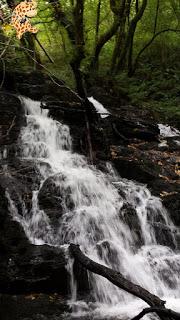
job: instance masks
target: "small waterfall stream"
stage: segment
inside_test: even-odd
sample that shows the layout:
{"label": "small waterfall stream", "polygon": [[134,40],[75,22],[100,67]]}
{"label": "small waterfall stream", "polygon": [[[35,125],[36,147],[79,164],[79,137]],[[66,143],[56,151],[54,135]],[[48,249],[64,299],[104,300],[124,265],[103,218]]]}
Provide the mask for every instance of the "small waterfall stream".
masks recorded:
{"label": "small waterfall stream", "polygon": [[[48,117],[48,112],[40,110],[40,103],[26,98],[22,98],[24,106],[27,111],[27,126],[22,129],[19,143],[21,148],[21,157],[32,161],[39,170],[41,177],[41,184],[40,189],[33,192],[32,207],[31,214],[26,211],[25,204],[23,215],[19,215],[18,210],[8,194],[10,206],[14,218],[21,223],[31,243],[40,244],[46,243],[57,246],[72,242],[80,244],[83,252],[96,261],[120,271],[127,277],[167,301],[167,305],[175,310],[180,312],[180,254],[176,249],[176,241],[174,235],[176,229],[159,199],[151,195],[150,191],[144,186],[121,178],[116,174],[110,164],[107,164],[107,170],[106,174],[89,165],[85,157],[72,152],[72,141],[68,127]],[[71,285],[73,295],[71,301],[77,308],[79,317],[87,312],[91,313],[93,319],[101,319],[112,317],[120,319],[134,316],[147,304],[120,290],[109,282],[99,276],[90,275],[90,279],[93,290],[94,303],[87,304],[76,300],[75,282],[72,278]],[[59,218],[59,224],[54,230],[49,218],[44,211],[39,209],[38,196],[44,181],[52,180],[57,194],[57,199],[61,204],[62,213]],[[168,233],[173,249],[162,245],[157,227],[161,225]],[[69,269],[73,270],[70,264]],[[129,212],[127,208],[131,208]]]}

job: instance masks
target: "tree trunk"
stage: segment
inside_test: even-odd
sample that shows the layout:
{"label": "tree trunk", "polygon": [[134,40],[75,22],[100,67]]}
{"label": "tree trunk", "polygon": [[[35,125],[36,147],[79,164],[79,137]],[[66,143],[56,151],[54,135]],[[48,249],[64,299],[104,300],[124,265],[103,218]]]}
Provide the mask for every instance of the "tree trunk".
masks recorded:
{"label": "tree trunk", "polygon": [[[126,0],[110,0],[110,4],[111,10],[112,11],[114,15],[114,19],[113,23],[109,29],[102,35],[99,38],[96,44],[94,55],[91,62],[90,67],[91,71],[93,69],[97,69],[98,65],[99,56],[104,45],[114,36],[115,36],[119,28],[123,31],[123,24],[124,14],[126,7]],[[114,62],[116,59],[117,52],[117,48],[115,44],[115,49],[113,55],[111,67],[112,70],[113,68]],[[117,42],[121,39],[118,37]],[[132,0],[128,0],[128,2],[130,1]],[[121,25],[122,23],[122,27],[121,29]]]}
{"label": "tree trunk", "polygon": [[70,251],[75,259],[76,259],[88,270],[99,275],[103,276],[119,288],[124,290],[131,294],[132,294],[141,299],[151,306],[156,306],[160,307],[164,306],[165,302],[158,297],[152,294],[145,289],[135,284],[128,280],[119,272],[112,270],[112,269],[95,262],[83,254],[78,245],[71,244],[70,247]]}
{"label": "tree trunk", "polygon": [[97,44],[98,43],[99,33],[100,20],[101,4],[101,0],[99,0],[98,3],[97,8],[96,21],[95,36],[95,49]]}
{"label": "tree trunk", "polygon": [[152,307],[144,310],[137,316],[132,320],[138,320],[147,313],[152,312],[156,312],[159,317],[163,320],[170,320],[174,319],[175,320],[180,319],[180,314],[173,311],[165,308],[165,301],[161,300],[157,295],[152,294],[148,291],[140,286],[135,284],[129,280],[124,277],[121,273],[113,270],[112,269],[95,262],[82,253],[78,245],[70,244],[70,252],[74,258],[76,260],[84,267],[89,271],[104,277],[118,287],[135,296],[141,299]]}
{"label": "tree trunk", "polygon": [[109,30],[108,30],[102,35],[100,36],[98,41],[96,45],[94,55],[90,64],[90,70],[97,69],[99,57],[101,51],[103,47],[116,33],[119,27],[119,21],[115,18],[114,17],[114,21],[112,25]]}
{"label": "tree trunk", "polygon": [[124,46],[125,36],[125,29],[126,21],[126,17],[123,17],[121,20],[120,26],[116,36],[116,40],[115,45],[113,52],[111,64],[111,73],[114,73],[117,60],[119,56],[121,48]]}
{"label": "tree trunk", "polygon": [[118,73],[123,67],[125,65],[127,56],[128,56],[128,73],[130,76],[132,69],[132,63],[133,47],[134,35],[136,30],[137,24],[142,17],[146,8],[147,4],[147,0],[143,0],[141,7],[140,7],[138,12],[136,13],[134,17],[131,21],[129,26],[129,30],[128,30],[124,47],[116,67],[116,73]]}
{"label": "tree trunk", "polygon": [[111,73],[114,73],[115,71],[117,62],[122,52],[125,45],[126,35],[126,22],[129,26],[129,20],[131,4],[132,0],[128,0],[123,3],[123,8],[121,4],[121,16],[119,16],[120,21],[120,25],[119,32],[117,36],[117,40],[115,46],[112,59],[111,69]]}

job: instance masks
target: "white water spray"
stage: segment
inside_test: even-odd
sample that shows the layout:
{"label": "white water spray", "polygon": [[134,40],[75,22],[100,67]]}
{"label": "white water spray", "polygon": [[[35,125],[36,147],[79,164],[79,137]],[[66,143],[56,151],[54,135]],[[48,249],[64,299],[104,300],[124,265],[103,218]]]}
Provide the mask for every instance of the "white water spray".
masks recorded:
{"label": "white water spray", "polygon": [[105,118],[109,116],[110,114],[110,112],[105,108],[104,107],[102,104],[92,97],[89,97],[88,100],[93,104],[95,109],[96,109],[97,113],[99,113],[103,119],[104,118]]}
{"label": "white water spray", "polygon": [[[168,301],[168,306],[180,312],[179,302],[180,298],[180,254],[161,244],[161,238],[156,227],[162,227],[162,233],[166,232],[173,247],[177,246],[173,235],[176,230],[169,218],[159,199],[152,196],[145,186],[120,178],[112,169],[106,174],[89,165],[85,157],[72,152],[71,148],[72,143],[68,126],[62,124],[48,117],[46,111],[41,112],[39,103],[23,97],[23,102],[27,112],[27,126],[22,129],[20,140],[21,152],[21,157],[33,161],[39,170],[42,180],[40,189],[34,191],[33,196],[31,214],[24,209],[23,217],[19,215],[13,201],[9,198],[12,214],[22,225],[27,235],[32,242],[38,244],[47,243],[51,245],[59,245],[72,242],[80,244],[83,252],[96,261],[120,271],[128,278],[155,294]],[[78,312],[79,317],[88,311],[95,320],[105,317],[115,317],[119,319],[135,316],[146,304],[114,286],[102,277],[91,275],[90,279],[92,286],[95,303],[88,304],[76,302],[79,307]],[[62,211],[60,215],[58,228],[54,229],[49,218],[44,211],[39,209],[38,196],[44,182],[50,178],[54,181],[55,191],[59,190],[57,197],[61,203]],[[71,282],[73,296],[71,302],[75,302],[76,296],[75,280],[73,278]],[[72,264],[68,266],[72,269]]]}

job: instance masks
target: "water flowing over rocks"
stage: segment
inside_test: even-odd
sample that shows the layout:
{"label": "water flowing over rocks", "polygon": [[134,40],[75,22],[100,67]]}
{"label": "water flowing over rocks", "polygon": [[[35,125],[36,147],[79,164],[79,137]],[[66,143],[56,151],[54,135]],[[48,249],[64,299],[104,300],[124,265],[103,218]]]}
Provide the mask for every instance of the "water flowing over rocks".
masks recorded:
{"label": "water flowing over rocks", "polygon": [[[10,303],[17,312],[17,320],[44,319],[65,319],[63,312],[67,311],[66,301],[70,291],[72,271],[67,268],[66,248],[57,248],[57,243],[79,242],[87,252],[88,246],[84,239],[89,243],[89,255],[97,260],[101,259],[107,265],[111,260],[111,266],[117,268],[119,261],[123,261],[121,268],[126,275],[131,277],[131,266],[127,267],[126,262],[130,261],[141,269],[145,260],[145,272],[154,272],[158,284],[152,283],[152,289],[161,294],[177,287],[180,279],[176,276],[178,266],[177,257],[172,251],[180,247],[179,231],[172,224],[161,205],[143,186],[128,181],[119,183],[111,171],[111,166],[107,168],[106,161],[111,161],[122,178],[133,180],[147,185],[153,195],[161,197],[165,207],[169,210],[170,216],[175,225],[180,226],[179,213],[179,157],[178,138],[166,138],[166,145],[160,146],[160,133],[158,125],[150,114],[146,119],[144,113],[129,106],[119,106],[117,97],[107,96],[102,89],[90,88],[88,93],[101,101],[111,114],[104,119],[95,112],[93,105],[89,104],[90,128],[95,168],[88,167],[86,158],[73,152],[78,152],[86,156],[88,152],[86,121],[85,117],[86,109],[77,96],[63,86],[57,87],[55,83],[38,73],[33,73],[26,76],[22,74],[8,75],[5,84],[6,91],[1,91],[0,114],[0,249],[2,257],[0,264],[0,303],[2,310],[2,319],[12,319],[12,313],[6,314],[6,304]],[[90,289],[97,301],[110,303],[127,302],[123,294],[108,284],[95,279],[90,275],[90,287],[86,271],[75,263],[74,270],[78,296],[88,296]],[[48,107],[52,120],[45,118],[42,124],[43,111],[38,104],[38,114],[28,111],[27,117],[20,101],[13,93],[17,93],[44,102]],[[102,224],[105,215],[107,224],[113,221],[113,227],[119,226],[119,239],[115,244],[111,239],[115,234]],[[27,308],[35,310],[22,314],[18,308],[18,304],[26,304]],[[51,140],[52,131],[56,129],[55,147],[53,137],[51,143],[43,130],[44,124]],[[133,279],[148,287],[148,283],[142,281],[139,272]],[[49,316],[41,310],[45,303],[49,308]],[[102,203],[104,189],[107,191],[107,203]],[[10,89],[8,77],[12,80],[11,93],[6,93]],[[53,153],[57,145],[61,153]],[[68,124],[73,141],[69,140]],[[89,220],[89,225],[85,228],[85,219]],[[112,203],[117,213],[114,218]],[[79,230],[75,228],[79,218]],[[75,301],[72,301],[74,311],[76,307]],[[87,311],[84,320],[89,318]],[[112,297],[108,296],[108,291],[112,293]],[[92,310],[91,319],[95,319]],[[124,96],[120,104],[125,102]],[[80,230],[84,235],[81,239]],[[110,187],[111,181],[115,187]],[[90,188],[94,183],[94,190]],[[88,178],[90,182],[87,188]],[[40,216],[34,216],[38,212]]]}

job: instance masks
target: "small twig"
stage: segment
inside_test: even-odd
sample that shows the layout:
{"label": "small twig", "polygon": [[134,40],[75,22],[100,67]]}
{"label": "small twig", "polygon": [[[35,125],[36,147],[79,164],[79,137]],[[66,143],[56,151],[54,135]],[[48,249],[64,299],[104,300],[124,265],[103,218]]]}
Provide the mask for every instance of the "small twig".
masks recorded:
{"label": "small twig", "polygon": [[14,127],[15,123],[16,116],[14,116],[14,117],[9,128],[8,129],[5,135],[1,136],[1,138],[4,138],[8,136],[13,127]]}
{"label": "small twig", "polygon": [[135,72],[137,65],[139,61],[139,59],[142,54],[152,43],[157,37],[164,33],[169,32],[174,32],[179,33],[180,31],[180,29],[176,29],[168,28],[163,30],[162,30],[154,34],[152,37],[146,44],[139,52],[136,57],[135,61],[134,62],[133,69],[133,73]]}
{"label": "small twig", "polygon": [[[23,172],[23,171],[28,169],[32,169],[32,167],[30,166],[26,166],[28,167],[24,167],[22,168],[17,170],[13,170],[10,172],[8,172],[12,175],[17,174],[15,173]],[[3,175],[5,172],[4,171],[0,171],[0,175]],[[23,174],[23,177],[28,177],[28,176]],[[32,173],[34,172],[32,171],[31,171]]]}
{"label": "small twig", "polygon": [[12,39],[12,37],[11,37],[3,50],[0,55],[0,59],[1,59],[7,50],[10,45],[10,43]]}
{"label": "small twig", "polygon": [[121,139],[125,141],[129,141],[129,139],[127,138],[119,132],[115,124],[113,123],[112,122],[112,127],[114,131]]}
{"label": "small twig", "polygon": [[34,37],[36,41],[45,54],[49,61],[54,64],[54,62],[45,49],[42,45],[41,43],[35,34],[34,33]]}
{"label": "small twig", "polygon": [[[11,47],[18,48],[19,50],[19,48],[24,49],[27,51],[32,52],[33,54],[34,50],[32,50],[20,45],[16,45],[10,44],[9,47]],[[7,44],[3,42],[1,41],[0,40],[0,44],[5,45]]]}
{"label": "small twig", "polygon": [[3,73],[2,80],[0,85],[0,89],[1,89],[4,83],[5,77],[6,68],[4,59],[0,58],[1,61],[3,66]]}

